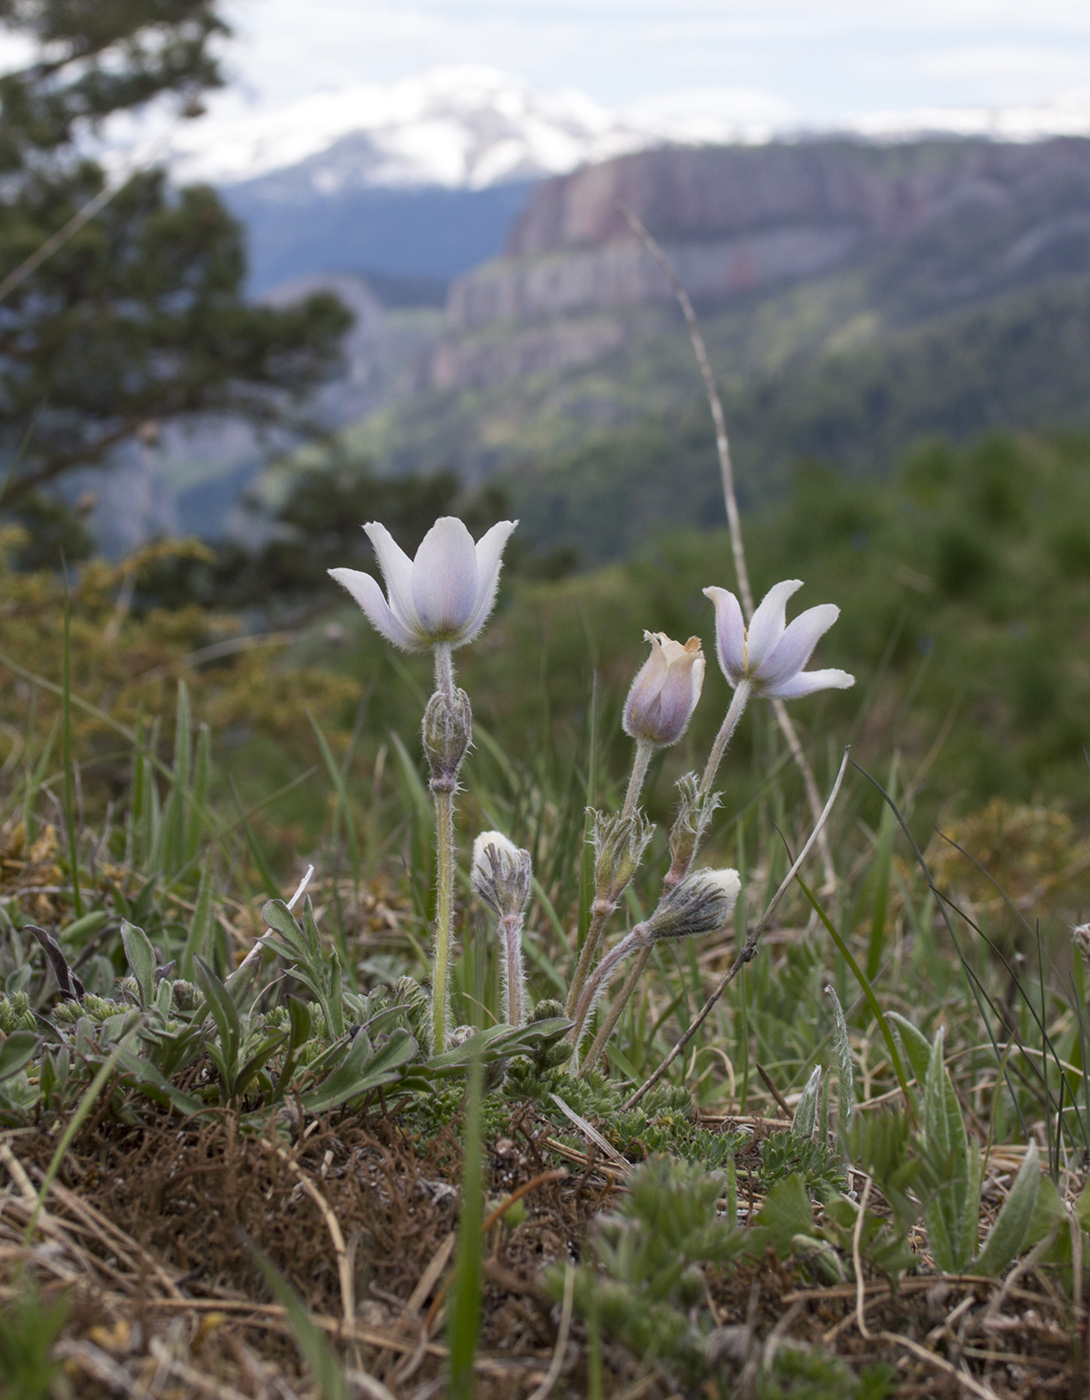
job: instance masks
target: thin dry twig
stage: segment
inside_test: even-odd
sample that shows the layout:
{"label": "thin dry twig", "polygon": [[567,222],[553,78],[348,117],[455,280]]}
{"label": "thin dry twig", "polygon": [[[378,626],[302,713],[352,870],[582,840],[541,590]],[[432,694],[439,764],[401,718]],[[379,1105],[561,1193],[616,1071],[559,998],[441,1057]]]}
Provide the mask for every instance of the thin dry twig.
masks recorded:
{"label": "thin dry twig", "polygon": [[[716,444],[736,575],[745,619],[748,623],[754,611],[754,601],[747,568],[729,444],[721,400],[692,302],[664,251],[633,211],[619,200],[616,205],[634,233],[662,270],[682,311],[703,381],[715,428]],[[812,820],[817,822],[821,807],[821,799],[815,778],[783,700],[772,699],[774,714],[802,777]],[[827,836],[822,832],[818,838],[826,889],[834,889],[837,877]]]}
{"label": "thin dry twig", "polygon": [[336,1258],[344,1321],[349,1326],[353,1325],[355,1318],[354,1284],[344,1237],[336,1215],[323,1195],[286,1149],[265,1139],[261,1139],[262,1145],[275,1154],[297,1178],[303,1189],[315,1203],[321,1213],[331,1240]]}
{"label": "thin dry twig", "polygon": [[855,1316],[858,1329],[863,1338],[869,1340],[872,1336],[866,1325],[864,1313],[865,1299],[865,1285],[862,1268],[861,1253],[861,1239],[865,1218],[866,1206],[872,1184],[871,1178],[866,1175],[862,1192],[858,1205],[858,1213],[852,1236],[852,1258],[856,1284],[856,1301]]}
{"label": "thin dry twig", "polygon": [[980,1382],[970,1375],[922,1345],[902,1335],[886,1331],[878,1335],[884,1341],[903,1347],[920,1360],[951,1376],[963,1387],[982,1400],[1000,1400],[995,1391],[984,1382]]}

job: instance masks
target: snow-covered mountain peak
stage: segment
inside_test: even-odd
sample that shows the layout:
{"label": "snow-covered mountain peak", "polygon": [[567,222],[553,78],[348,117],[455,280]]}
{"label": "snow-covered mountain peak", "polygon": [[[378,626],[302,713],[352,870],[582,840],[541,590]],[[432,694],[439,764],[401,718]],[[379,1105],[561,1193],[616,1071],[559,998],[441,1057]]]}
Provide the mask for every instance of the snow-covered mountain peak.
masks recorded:
{"label": "snow-covered mountain peak", "polygon": [[481,188],[508,180],[564,173],[580,165],[668,141],[765,139],[789,120],[791,114],[765,95],[742,92],[697,93],[655,99],[624,109],[608,108],[576,90],[541,94],[517,77],[480,65],[438,67],[388,85],[366,84],[311,95],[281,107],[249,106],[236,91],[212,96],[206,118],[180,128],[172,143],[177,176],[233,184],[307,163],[314,191],[329,194],[354,186]]}

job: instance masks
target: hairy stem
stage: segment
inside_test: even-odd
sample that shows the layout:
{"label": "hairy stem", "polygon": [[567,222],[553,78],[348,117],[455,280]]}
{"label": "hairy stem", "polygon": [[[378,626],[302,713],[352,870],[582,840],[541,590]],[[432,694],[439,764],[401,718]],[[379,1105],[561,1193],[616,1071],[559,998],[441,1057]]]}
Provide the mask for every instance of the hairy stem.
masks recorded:
{"label": "hairy stem", "polygon": [[524,1012],[523,974],[521,940],[523,915],[510,915],[503,918],[500,925],[505,947],[506,961],[507,1023],[517,1027],[523,1024]]}
{"label": "hairy stem", "polygon": [[439,1054],[445,1050],[447,1034],[450,968],[450,946],[453,918],[454,852],[453,817],[453,794],[447,790],[434,793],[437,840],[437,913],[433,967],[432,1008],[432,1053]]}
{"label": "hairy stem", "polygon": [[633,930],[602,958],[586,985],[574,1013],[574,1028],[568,1035],[577,1050],[573,1058],[573,1069],[578,1058],[578,1048],[586,1021],[594,1002],[618,964],[643,942],[644,925],[638,925]]}
{"label": "hairy stem", "polygon": [[602,1055],[625,1008],[647,966],[652,951],[650,945],[641,950],[618,995],[615,999],[603,1024],[595,1038],[579,1071],[582,1074],[593,1068]]}
{"label": "hairy stem", "polygon": [[743,679],[736,687],[730,706],[714,742],[702,777],[699,791],[701,796],[706,796],[710,790],[728,744],[742,716],[751,693],[751,684]]}
{"label": "hairy stem", "polygon": [[[433,787],[436,818],[437,858],[437,912],[433,966],[432,1009],[432,1053],[439,1054],[445,1050],[448,1030],[450,963],[450,946],[453,922],[454,878],[453,792]],[[451,710],[454,705],[454,676],[450,644],[440,643],[433,647],[436,689],[441,693]]]}
{"label": "hairy stem", "polygon": [[[606,922],[616,909],[616,902],[596,899],[592,906],[590,923],[566,1002],[566,1015],[573,1016],[591,968]],[[635,815],[651,757],[655,747],[651,740],[639,739],[636,743],[636,749],[621,816],[630,821]]]}
{"label": "hairy stem", "polygon": [[[569,1017],[573,1016],[589,974],[593,961],[605,924],[616,908],[616,903],[595,900],[592,906],[591,920],[566,1002],[566,1013]],[[569,1033],[569,1038],[574,1038],[574,1031]]]}
{"label": "hairy stem", "polygon": [[453,707],[454,701],[454,675],[451,648],[449,643],[434,643],[433,650],[436,688],[444,697],[449,706]]}
{"label": "hairy stem", "polygon": [[633,765],[622,810],[622,817],[628,819],[634,815],[646,776],[650,760],[654,750],[654,743],[645,737],[637,740]]}

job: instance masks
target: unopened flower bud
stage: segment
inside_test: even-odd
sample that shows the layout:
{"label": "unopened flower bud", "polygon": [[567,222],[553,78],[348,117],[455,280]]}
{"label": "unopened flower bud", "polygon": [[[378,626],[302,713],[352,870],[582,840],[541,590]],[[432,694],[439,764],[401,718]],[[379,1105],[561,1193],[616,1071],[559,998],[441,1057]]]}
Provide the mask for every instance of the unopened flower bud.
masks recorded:
{"label": "unopened flower bud", "polygon": [[654,826],[637,810],[632,816],[612,815],[595,812],[593,838],[595,850],[595,900],[605,905],[614,905],[633,877],[640,864],[644,851],[654,832]]}
{"label": "unopened flower bud", "polygon": [[735,869],[702,870],[690,875],[666,895],[643,927],[643,942],[648,943],[716,932],[725,928],[735,907],[740,890],[740,877]]}
{"label": "unopened flower bud", "polygon": [[521,915],[529,900],[532,888],[532,863],[530,853],[518,847],[499,831],[488,831],[480,834],[474,843],[471,876],[472,887],[482,901],[500,918]]}
{"label": "unopened flower bud", "polygon": [[1073,927],[1072,934],[1074,943],[1079,953],[1086,962],[1090,965],[1090,924],[1084,923]]}
{"label": "unopened flower bud", "polygon": [[442,691],[435,691],[425,710],[422,727],[423,746],[431,771],[430,785],[433,791],[454,791],[457,786],[457,774],[472,737],[472,714],[469,698],[464,690],[455,689],[452,703]]}
{"label": "unopened flower bud", "polygon": [[632,683],[623,711],[623,728],[631,738],[647,740],[659,747],[671,746],[682,737],[700,697],[705,668],[705,660],[697,637],[690,638],[684,645],[669,638],[664,634],[645,632],[643,637],[651,643],[651,653]]}
{"label": "unopened flower bud", "polygon": [[172,1007],[180,1011],[195,1011],[200,1004],[201,996],[197,987],[189,981],[182,979],[177,979],[172,982]]}
{"label": "unopened flower bud", "polygon": [[665,885],[668,890],[677,885],[686,873],[709,822],[720,800],[718,793],[701,794],[698,777],[690,772],[678,780],[679,803],[677,814],[670,833],[671,868],[666,877]]}

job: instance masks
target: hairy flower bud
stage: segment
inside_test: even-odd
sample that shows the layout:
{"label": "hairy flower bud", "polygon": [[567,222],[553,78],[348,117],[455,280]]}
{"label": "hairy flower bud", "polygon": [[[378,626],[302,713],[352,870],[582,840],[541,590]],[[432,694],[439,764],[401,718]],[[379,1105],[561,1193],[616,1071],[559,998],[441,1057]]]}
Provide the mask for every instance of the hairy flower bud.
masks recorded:
{"label": "hairy flower bud", "polygon": [[500,918],[521,915],[529,900],[532,888],[532,865],[530,853],[517,847],[504,835],[494,830],[480,833],[474,844],[471,877],[472,888],[487,906]]}
{"label": "hairy flower bud", "polygon": [[651,643],[651,653],[632,683],[623,712],[623,728],[631,738],[647,740],[659,747],[671,746],[682,737],[700,697],[706,662],[697,637],[692,637],[683,645],[662,634],[644,631],[644,638]]}
{"label": "hairy flower bud", "polygon": [[647,845],[654,831],[654,826],[637,810],[631,817],[594,812],[593,840],[595,851],[595,900],[604,905],[614,905],[635,874]]}
{"label": "hairy flower bud", "polygon": [[1090,924],[1084,923],[1073,927],[1072,934],[1074,943],[1079,953],[1086,962],[1090,965]]}
{"label": "hairy flower bud", "polygon": [[643,927],[642,941],[647,943],[693,936],[719,931],[725,928],[735,907],[740,890],[740,877],[735,869],[699,870],[686,878],[665,896]]}
{"label": "hairy flower bud", "polygon": [[468,694],[459,688],[453,692],[453,703],[438,689],[432,696],[425,710],[422,727],[422,742],[431,772],[430,786],[433,792],[445,791],[451,792],[456,789],[458,772],[472,737],[472,713]]}
{"label": "hairy flower bud", "polygon": [[698,776],[689,772],[677,781],[679,797],[678,810],[670,834],[671,866],[665,881],[667,891],[677,885],[685,875],[712,816],[720,802],[720,795],[716,793],[701,794]]}

